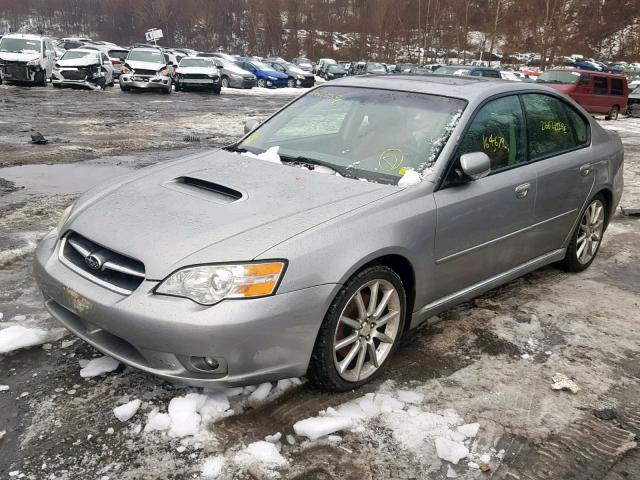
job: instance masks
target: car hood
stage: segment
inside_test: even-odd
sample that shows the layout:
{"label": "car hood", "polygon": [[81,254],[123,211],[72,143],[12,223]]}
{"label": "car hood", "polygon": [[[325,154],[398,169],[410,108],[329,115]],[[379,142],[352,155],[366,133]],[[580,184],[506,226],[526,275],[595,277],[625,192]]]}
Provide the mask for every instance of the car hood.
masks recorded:
{"label": "car hood", "polygon": [[165,65],[158,63],[154,62],[134,61],[128,61],[124,62],[133,69],[138,69],[158,71],[162,69]]}
{"label": "car hood", "polygon": [[32,52],[19,53],[9,52],[0,52],[0,60],[10,61],[27,62],[35,60],[40,58],[40,54]]}
{"label": "car hood", "polygon": [[65,59],[58,60],[56,63],[61,67],[79,67],[93,65],[99,65],[100,61],[94,57],[80,57],[82,58],[71,59],[63,60]]}
{"label": "car hood", "polygon": [[179,67],[175,73],[190,74],[199,74],[212,75],[216,76],[219,75],[217,68],[195,67]]}
{"label": "car hood", "polygon": [[77,203],[66,227],[108,248],[141,261],[145,264],[147,279],[160,280],[180,267],[196,264],[252,260],[273,246],[308,229],[374,201],[400,191],[397,187],[353,180],[297,167],[272,163],[220,150],[153,167],[147,172],[140,171],[125,179],[84,195]]}

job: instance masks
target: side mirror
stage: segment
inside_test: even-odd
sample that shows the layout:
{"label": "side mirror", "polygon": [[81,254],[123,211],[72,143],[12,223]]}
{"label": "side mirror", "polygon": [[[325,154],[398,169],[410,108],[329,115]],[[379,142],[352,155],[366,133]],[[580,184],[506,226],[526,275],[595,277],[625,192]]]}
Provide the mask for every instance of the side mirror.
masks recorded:
{"label": "side mirror", "polygon": [[473,180],[478,180],[488,175],[491,170],[491,161],[488,155],[482,152],[473,152],[471,153],[463,154],[460,159],[461,168],[466,176]]}
{"label": "side mirror", "polygon": [[247,134],[251,132],[257,128],[260,124],[259,120],[251,119],[245,122],[244,127],[244,133]]}

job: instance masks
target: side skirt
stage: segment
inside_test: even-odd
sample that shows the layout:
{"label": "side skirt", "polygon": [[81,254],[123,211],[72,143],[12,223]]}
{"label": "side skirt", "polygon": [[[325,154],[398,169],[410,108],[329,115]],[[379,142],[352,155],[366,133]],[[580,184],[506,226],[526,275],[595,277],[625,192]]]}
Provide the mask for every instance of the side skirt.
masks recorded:
{"label": "side skirt", "polygon": [[483,293],[515,279],[549,264],[563,259],[566,252],[566,248],[562,248],[548,253],[533,259],[512,269],[489,278],[439,299],[428,304],[412,314],[411,324],[410,328],[415,328],[426,320],[456,305],[469,300]]}

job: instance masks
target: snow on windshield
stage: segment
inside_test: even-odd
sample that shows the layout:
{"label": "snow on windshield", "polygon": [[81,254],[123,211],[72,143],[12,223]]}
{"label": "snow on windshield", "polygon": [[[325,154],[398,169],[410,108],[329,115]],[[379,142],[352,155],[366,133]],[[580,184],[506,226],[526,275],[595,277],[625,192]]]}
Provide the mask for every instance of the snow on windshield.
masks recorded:
{"label": "snow on windshield", "polygon": [[41,52],[41,41],[37,40],[31,40],[20,38],[5,38],[0,39],[0,51],[15,53],[37,52],[37,53]]}

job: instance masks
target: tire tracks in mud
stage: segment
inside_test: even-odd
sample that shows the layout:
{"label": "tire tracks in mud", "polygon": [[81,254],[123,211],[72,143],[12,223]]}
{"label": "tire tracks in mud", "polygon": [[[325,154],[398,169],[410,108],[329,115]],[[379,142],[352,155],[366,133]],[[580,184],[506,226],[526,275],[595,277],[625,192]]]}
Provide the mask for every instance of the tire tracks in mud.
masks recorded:
{"label": "tire tracks in mud", "polygon": [[640,380],[640,355],[633,354],[627,357],[627,365],[633,365],[632,372],[627,372],[621,381],[625,385],[617,385],[600,400],[600,405],[613,406],[616,416],[611,420],[603,420],[598,418],[590,411],[561,430],[550,435],[537,445],[531,445],[521,437],[503,438],[500,447],[505,449],[505,462],[498,467],[491,477],[497,480],[624,480],[634,479],[640,470],[640,452],[638,448],[638,438],[640,434]]}

